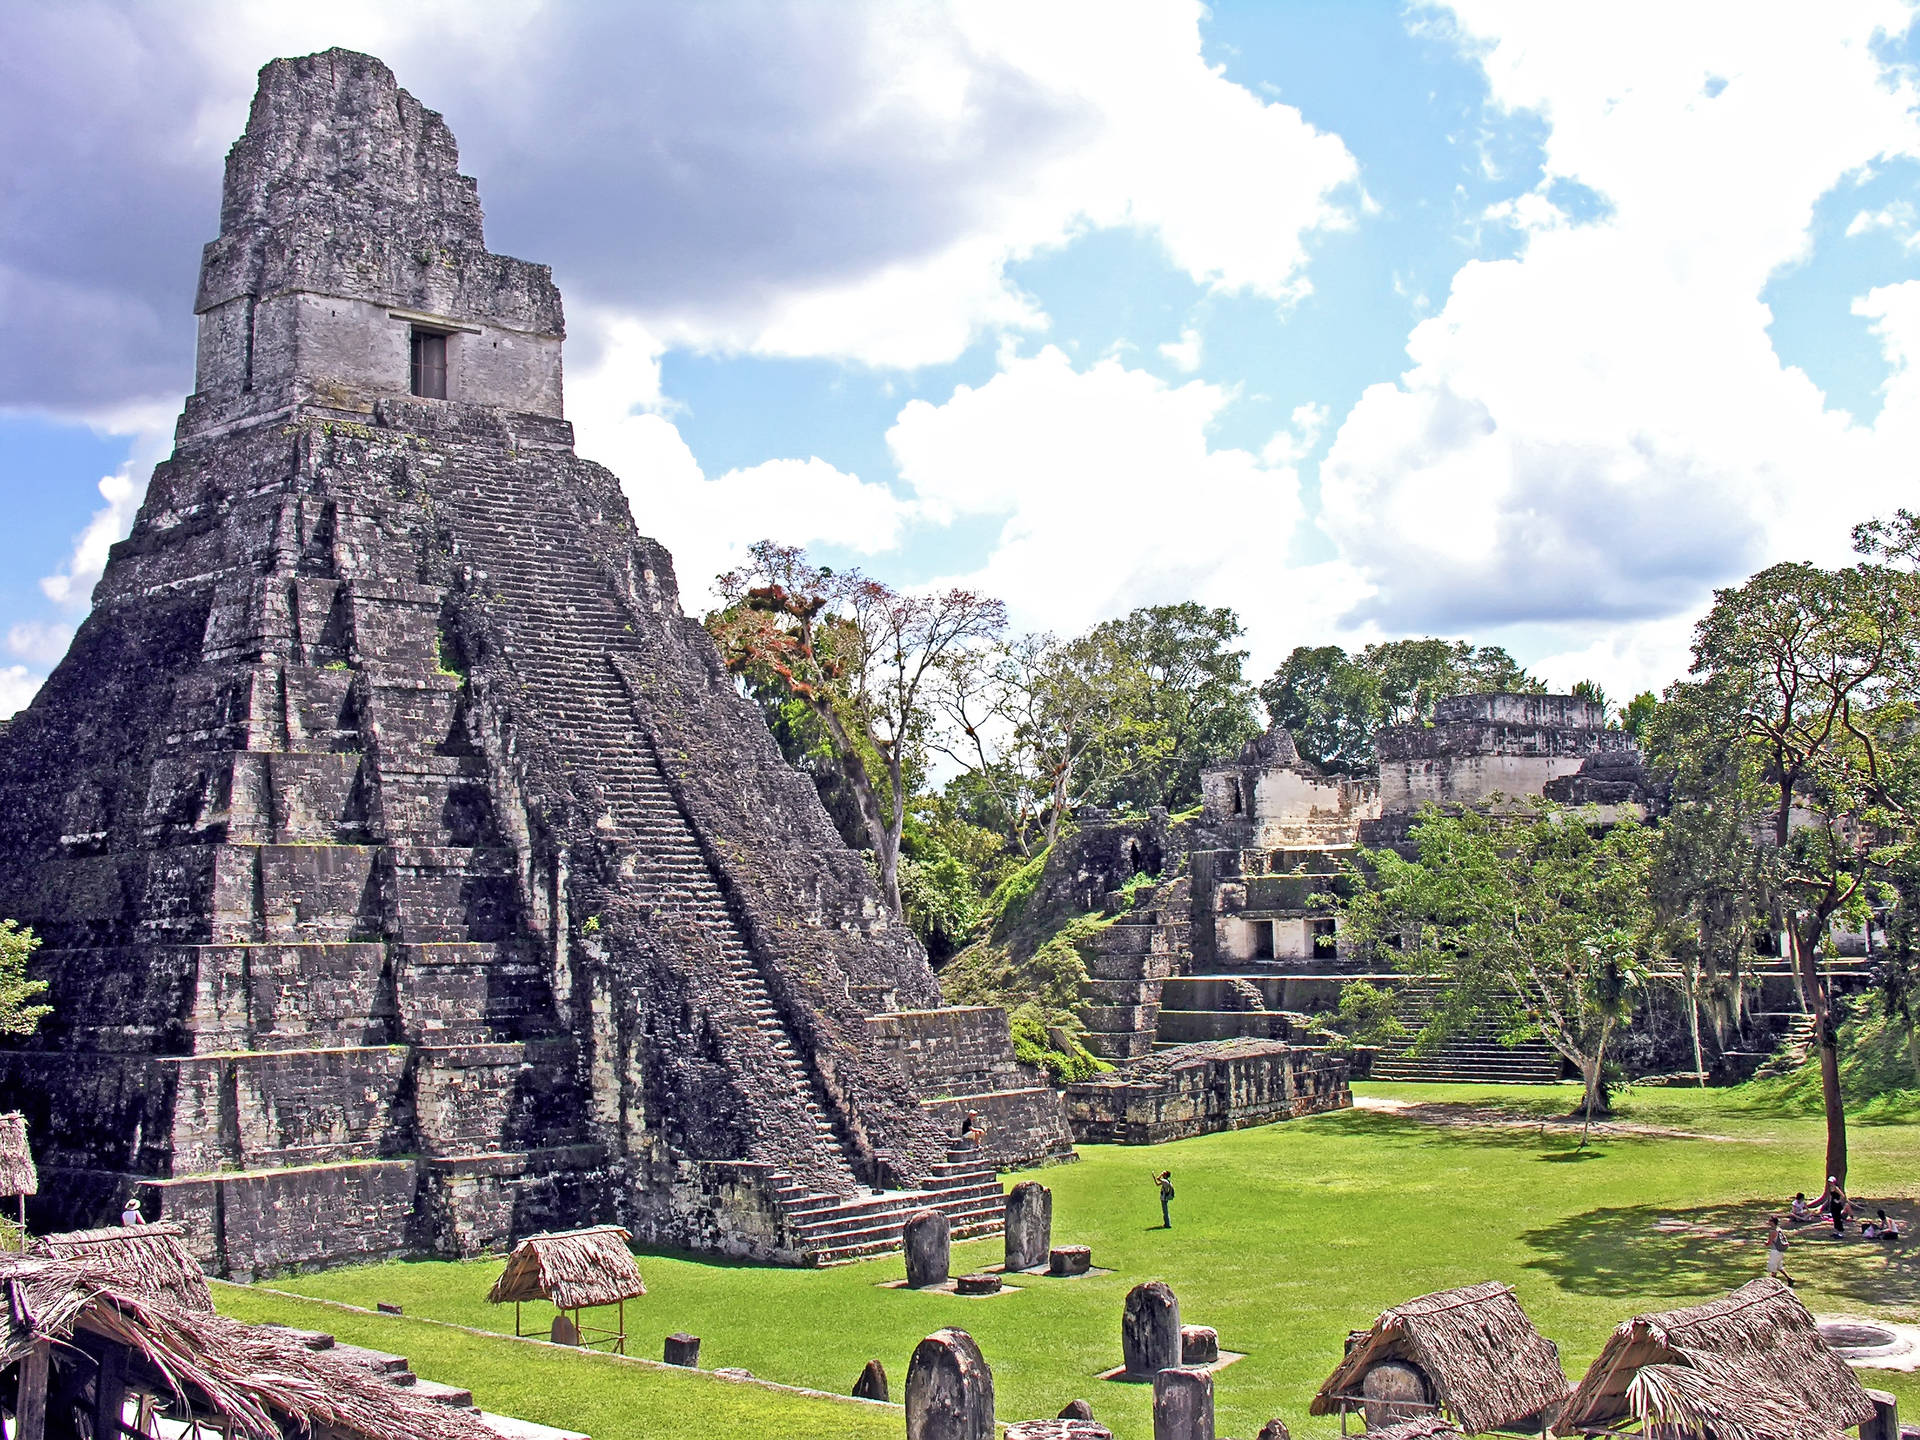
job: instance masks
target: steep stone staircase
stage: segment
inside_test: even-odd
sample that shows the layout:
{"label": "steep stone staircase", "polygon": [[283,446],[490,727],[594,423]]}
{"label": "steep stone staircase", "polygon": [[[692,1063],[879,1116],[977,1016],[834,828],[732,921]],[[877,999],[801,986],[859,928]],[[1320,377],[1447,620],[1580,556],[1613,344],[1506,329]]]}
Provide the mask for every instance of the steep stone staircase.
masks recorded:
{"label": "steep stone staircase", "polygon": [[837,1264],[898,1249],[905,1220],[920,1207],[946,1212],[957,1239],[998,1232],[1002,1222],[1003,1197],[994,1169],[960,1150],[951,1151],[917,1190],[873,1192],[857,1179],[858,1157],[822,1102],[808,1063],[794,1042],[691,825],[673,794],[652,743],[636,719],[623,667],[643,668],[642,650],[609,652],[606,638],[634,630],[612,578],[575,558],[570,565],[537,540],[544,527],[570,517],[540,515],[544,492],[489,473],[476,457],[461,493],[438,498],[476,521],[517,513],[527,528],[526,554],[490,568],[483,585],[524,625],[536,627],[547,666],[522,668],[555,747],[578,758],[580,770],[597,777],[605,810],[595,826],[620,852],[626,891],[678,934],[698,936],[721,984],[708,997],[735,1023],[731,1040],[749,1060],[765,1113],[765,1153],[750,1158],[772,1162],[764,1183],[796,1249],[813,1265]]}
{"label": "steep stone staircase", "polygon": [[1004,1218],[1004,1195],[993,1168],[982,1165],[971,1146],[951,1146],[948,1159],[937,1163],[918,1191],[890,1191],[844,1199],[822,1196],[776,1173],[774,1195],[796,1244],[813,1266],[843,1264],[900,1249],[903,1224],[917,1209],[936,1209],[947,1215],[954,1241],[1000,1233]]}
{"label": "steep stone staircase", "polygon": [[1154,1050],[1162,984],[1173,973],[1179,958],[1190,953],[1190,878],[1184,874],[1161,885],[1093,937],[1084,956],[1089,978],[1081,987],[1081,1002],[1076,1012],[1086,1028],[1085,1048],[1102,1059],[1119,1062],[1144,1056]]}
{"label": "steep stone staircase", "polygon": [[[1513,1045],[1503,1044],[1490,1024],[1450,1038],[1432,1053],[1415,1057],[1405,1048],[1380,1054],[1372,1064],[1371,1079],[1439,1083],[1552,1084],[1562,1079],[1562,1059],[1543,1041],[1528,1041]],[[1441,982],[1411,977],[1396,985],[1396,1016],[1411,1030],[1417,1030],[1431,1013],[1439,997]]]}
{"label": "steep stone staircase", "polygon": [[1775,1047],[1754,1073],[1754,1078],[1773,1078],[1793,1073],[1805,1063],[1813,1047],[1816,1031],[1815,1019],[1807,1013],[1794,1013],[1787,1017],[1786,1024],[1779,1034]]}

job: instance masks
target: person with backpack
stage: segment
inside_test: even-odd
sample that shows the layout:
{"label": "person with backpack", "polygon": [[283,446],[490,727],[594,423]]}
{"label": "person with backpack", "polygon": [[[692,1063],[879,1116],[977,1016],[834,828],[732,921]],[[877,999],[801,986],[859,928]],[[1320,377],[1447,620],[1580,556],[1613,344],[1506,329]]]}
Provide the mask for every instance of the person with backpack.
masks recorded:
{"label": "person with backpack", "polygon": [[1171,1229],[1170,1204],[1175,1196],[1175,1190],[1171,1180],[1171,1171],[1161,1171],[1154,1177],[1158,1188],[1163,1217],[1163,1228]]}

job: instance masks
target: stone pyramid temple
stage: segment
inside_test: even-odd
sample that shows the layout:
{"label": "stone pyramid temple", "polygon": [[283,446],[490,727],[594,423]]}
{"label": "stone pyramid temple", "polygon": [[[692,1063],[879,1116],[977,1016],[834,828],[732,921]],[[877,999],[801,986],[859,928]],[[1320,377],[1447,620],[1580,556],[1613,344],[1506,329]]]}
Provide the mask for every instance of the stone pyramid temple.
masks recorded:
{"label": "stone pyramid temple", "polygon": [[[208,1268],[233,1276],[400,1254],[468,1255],[539,1229],[615,1220],[646,1241],[791,1263],[823,1263],[897,1246],[902,1217],[932,1204],[964,1235],[999,1225],[995,1169],[1069,1151],[1059,1097],[1013,1057],[1002,1011],[942,1009],[929,963],[734,685],[701,627],[683,615],[670,555],[639,533],[614,475],[576,456],[562,406],[563,305],[547,268],[487,251],[474,180],[460,174],[453,135],[373,58],[338,50],[265,66],[247,127],[228,157],[218,239],[206,248],[199,286],[197,383],[128,538],[116,546],[72,647],[30,707],[0,729],[0,911],[37,931],[54,1015],[0,1053],[0,1108],[24,1108],[43,1177],[40,1224],[102,1224],[135,1194],[150,1217],[179,1221]],[[951,1139],[968,1109],[986,1118],[986,1146]]]}

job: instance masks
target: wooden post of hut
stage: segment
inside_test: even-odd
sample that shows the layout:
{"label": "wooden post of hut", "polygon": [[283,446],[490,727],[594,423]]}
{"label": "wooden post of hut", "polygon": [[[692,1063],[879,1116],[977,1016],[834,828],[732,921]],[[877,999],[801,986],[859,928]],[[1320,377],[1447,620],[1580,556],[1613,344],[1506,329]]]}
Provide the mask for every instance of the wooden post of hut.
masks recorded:
{"label": "wooden post of hut", "polygon": [[26,1226],[25,1200],[38,1192],[37,1170],[32,1157],[24,1115],[17,1111],[0,1114],[0,1196],[9,1195],[14,1197],[23,1249],[25,1244]]}
{"label": "wooden post of hut", "polygon": [[[621,1227],[601,1226],[575,1231],[532,1236],[518,1243],[489,1293],[490,1303],[514,1303],[516,1334],[521,1334],[520,1305],[526,1300],[545,1299],[568,1318],[580,1347],[587,1348],[603,1345],[612,1353],[626,1354],[625,1300],[647,1293],[630,1248],[631,1235]],[[615,1328],[593,1327],[582,1320],[582,1309],[617,1306]]]}

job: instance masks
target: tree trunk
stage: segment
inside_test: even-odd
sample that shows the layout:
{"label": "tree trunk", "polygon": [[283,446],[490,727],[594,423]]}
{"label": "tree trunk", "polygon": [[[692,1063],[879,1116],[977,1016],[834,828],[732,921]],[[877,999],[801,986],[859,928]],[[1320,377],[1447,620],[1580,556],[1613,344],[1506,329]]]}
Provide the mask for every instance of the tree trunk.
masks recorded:
{"label": "tree trunk", "polygon": [[1690,967],[1688,978],[1688,1016],[1697,1083],[1703,1088],[1706,1083],[1706,1078],[1701,1039],[1701,1031],[1699,1011],[1699,972],[1697,967]]}
{"label": "tree trunk", "polygon": [[899,858],[904,828],[904,800],[901,767],[897,747],[888,757],[889,777],[892,794],[891,814],[879,846],[882,887],[895,918],[903,918],[903,908],[899,892],[898,875]]}
{"label": "tree trunk", "polygon": [[1818,910],[1809,917],[1807,927],[1811,934],[1804,933],[1800,925],[1789,926],[1795,972],[1814,1021],[1827,1135],[1825,1174],[1844,1188],[1847,1176],[1847,1138],[1837,1050],[1837,1027],[1832,995],[1819,970],[1817,940],[1828,918]]}

